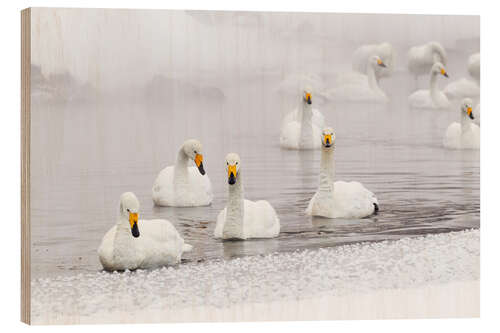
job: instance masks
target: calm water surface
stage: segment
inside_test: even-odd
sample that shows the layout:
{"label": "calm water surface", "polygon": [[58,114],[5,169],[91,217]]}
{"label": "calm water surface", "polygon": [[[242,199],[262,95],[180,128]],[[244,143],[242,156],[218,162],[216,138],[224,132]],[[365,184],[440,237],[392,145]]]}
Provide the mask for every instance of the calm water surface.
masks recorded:
{"label": "calm water surface", "polygon": [[[216,258],[227,258],[309,248],[326,247],[361,241],[374,241],[479,227],[480,204],[479,195],[479,151],[447,151],[441,144],[446,127],[458,118],[458,111],[408,110],[406,98],[413,88],[414,81],[403,74],[395,73],[393,78],[382,83],[392,102],[385,106],[327,102],[319,107],[337,133],[336,163],[338,180],[358,180],[377,195],[381,210],[376,216],[355,220],[312,218],[303,213],[317,187],[320,151],[286,151],[279,148],[280,118],[292,108],[274,89],[281,77],[273,75],[225,80],[219,85],[225,96],[221,101],[198,102],[200,96],[185,96],[171,101],[129,100],[111,102],[43,104],[35,105],[33,114],[32,171],[32,269],[34,278],[101,270],[97,255],[97,249],[104,233],[116,223],[119,195],[126,191],[134,191],[141,202],[140,218],[165,218],[172,222],[194,250],[184,256],[186,261],[199,261]],[[246,199],[267,199],[275,208],[281,220],[281,235],[276,239],[239,242],[223,242],[212,237],[218,212],[225,207],[227,192],[224,157],[231,150],[241,155]],[[156,176],[162,168],[173,163],[179,147],[184,140],[192,137],[200,139],[204,145],[205,167],[213,185],[214,200],[211,206],[192,208],[154,207],[151,198],[151,187]]]}

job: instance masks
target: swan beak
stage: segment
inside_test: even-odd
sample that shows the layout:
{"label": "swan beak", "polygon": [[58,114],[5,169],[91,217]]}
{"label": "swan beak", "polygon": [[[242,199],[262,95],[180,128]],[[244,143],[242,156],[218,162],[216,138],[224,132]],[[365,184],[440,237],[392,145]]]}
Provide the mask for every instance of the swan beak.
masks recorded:
{"label": "swan beak", "polygon": [[237,174],[236,165],[229,165],[228,168],[228,182],[230,185],[234,185],[236,182],[236,176]]}
{"label": "swan beak", "polygon": [[467,109],[467,115],[471,118],[469,119],[474,119],[474,117],[472,113],[472,109],[473,108],[469,107]]}
{"label": "swan beak", "polygon": [[203,156],[200,154],[196,154],[195,159],[195,163],[199,171],[202,175],[205,175],[205,171],[203,165]]}
{"label": "swan beak", "polygon": [[449,77],[448,73],[443,69],[441,69],[441,74],[447,78]]}
{"label": "swan beak", "polygon": [[378,65],[385,68],[386,67],[387,67],[382,61],[381,59],[378,59],[377,62]]}
{"label": "swan beak", "polygon": [[331,147],[332,143],[332,138],[331,134],[328,134],[324,135],[324,146],[328,148]]}
{"label": "swan beak", "polygon": [[140,236],[138,225],[138,213],[129,213],[129,221],[131,229],[132,235],[136,238]]}
{"label": "swan beak", "polygon": [[306,93],[305,99],[307,103],[308,104],[312,104],[311,98],[311,94],[310,93]]}

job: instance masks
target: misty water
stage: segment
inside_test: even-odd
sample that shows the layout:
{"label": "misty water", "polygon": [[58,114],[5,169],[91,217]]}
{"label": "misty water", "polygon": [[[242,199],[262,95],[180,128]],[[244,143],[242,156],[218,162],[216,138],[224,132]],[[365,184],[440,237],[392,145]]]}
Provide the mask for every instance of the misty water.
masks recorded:
{"label": "misty water", "polygon": [[[104,234],[117,220],[119,195],[124,191],[134,191],[141,202],[140,218],[165,218],[172,222],[194,250],[183,256],[184,261],[194,262],[217,258],[229,258],[309,248],[328,247],[355,242],[374,241],[479,227],[479,151],[455,151],[442,148],[442,138],[447,126],[458,119],[459,110],[409,110],[406,97],[415,84],[406,73],[397,73],[381,83],[392,99],[389,105],[363,104],[343,104],[327,101],[318,106],[337,133],[336,163],[338,180],[358,180],[377,195],[381,211],[375,216],[357,220],[311,218],[303,213],[318,184],[320,151],[288,151],[279,148],[280,118],[290,109],[275,90],[281,78],[270,76],[224,87],[224,96],[201,103],[196,100],[177,102],[173,100],[108,103],[39,103],[33,117],[32,208],[33,271],[35,277],[101,270],[97,255],[97,249]],[[281,219],[281,235],[275,239],[226,242],[212,238],[217,215],[225,205],[228,187],[224,159],[227,152],[237,152],[241,155],[246,199],[268,199]],[[155,207],[151,199],[151,190],[154,179],[162,168],[173,163],[182,142],[191,137],[198,138],[204,145],[205,169],[213,184],[214,200],[210,206],[191,208]]]}
{"label": "misty water", "polygon": [[[349,243],[392,239],[480,227],[479,151],[454,151],[443,148],[442,139],[448,124],[459,119],[458,101],[448,110],[409,110],[407,97],[418,86],[406,69],[408,47],[438,39],[448,51],[450,80],[439,79],[440,88],[452,81],[467,76],[466,66],[469,55],[479,51],[479,21],[478,17],[432,16],[149,11],[84,11],[36,9],[33,29],[39,36],[32,45],[31,168],[31,213],[32,273],[34,278],[100,271],[97,249],[105,232],[116,223],[120,196],[124,191],[133,191],[141,202],[140,219],[168,218],[194,250],[182,256],[184,263],[335,246]],[[327,89],[337,73],[350,71],[352,53],[361,44],[390,41],[395,49],[395,70],[392,77],[381,79],[381,86],[391,100],[388,105],[346,103],[320,98],[313,91],[313,106],[319,109],[336,132],[336,180],[358,180],[377,196],[381,208],[377,215],[357,220],[311,218],[303,212],[318,185],[320,151],[291,151],[279,149],[281,118],[296,107],[301,93],[298,84],[285,91],[278,89],[287,78],[299,74],[315,74],[323,79],[323,88]],[[225,155],[235,151],[241,156],[246,198],[252,200],[267,199],[278,213],[281,223],[279,238],[239,242],[215,240],[213,234],[217,215],[225,206],[227,194]],[[213,184],[214,200],[210,206],[191,208],[155,207],[151,199],[152,183],[161,169],[174,163],[180,145],[188,138],[198,138],[203,144],[205,169]],[[428,88],[428,77],[422,77],[417,84],[421,88]],[[60,15],[59,23],[54,25],[53,15]]]}

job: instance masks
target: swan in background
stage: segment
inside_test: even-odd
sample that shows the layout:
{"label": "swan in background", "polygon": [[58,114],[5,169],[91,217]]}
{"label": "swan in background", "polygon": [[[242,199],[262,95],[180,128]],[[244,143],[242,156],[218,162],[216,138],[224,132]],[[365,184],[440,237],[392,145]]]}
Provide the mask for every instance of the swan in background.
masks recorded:
{"label": "swan in background", "polygon": [[468,62],[468,71],[473,80],[465,78],[455,81],[451,83],[445,87],[444,92],[449,99],[461,100],[464,98],[479,98],[480,94],[480,88],[479,84],[480,80],[480,73],[479,52],[470,56]]}
{"label": "swan in background", "polygon": [[411,47],[408,53],[408,68],[410,72],[414,75],[416,80],[417,80],[419,76],[427,74],[435,63],[447,64],[447,57],[446,52],[444,48],[440,43],[436,42],[430,42],[423,45]]}
{"label": "swan in background", "polygon": [[447,78],[449,77],[444,67],[441,63],[435,63],[432,67],[430,71],[430,90],[423,90],[425,89],[418,90],[410,95],[408,98],[410,107],[415,108],[427,108],[442,109],[450,107],[450,102],[444,93],[440,91],[437,85],[437,78],[439,74]]}
{"label": "swan in background", "polygon": [[219,213],[214,234],[215,238],[230,239],[269,238],[273,238],[278,236],[280,229],[280,221],[274,209],[267,200],[253,201],[244,199],[244,195],[242,179],[241,162],[240,158],[236,153],[231,153],[226,156],[226,166],[228,177],[228,190],[229,190],[227,206]]}
{"label": "swan in background", "polygon": [[468,71],[471,77],[472,77],[476,80],[479,85],[480,83],[480,52],[473,54],[469,57],[468,62]]}
{"label": "swan in background", "polygon": [[334,181],[335,177],[335,163],[334,159],[335,141],[336,140],[334,131],[330,128],[325,128],[322,133],[322,146],[320,170],[319,184],[319,188],[310,201],[306,211],[308,215],[325,217],[330,218],[362,218],[373,214],[378,211],[378,202],[376,197],[359,182],[354,182]]}
{"label": "swan in background", "polygon": [[367,61],[367,73],[366,75],[354,72],[337,76],[337,81],[334,88],[328,92],[329,98],[336,101],[363,102],[370,102],[387,103],[389,100],[384,91],[380,88],[375,75],[376,69],[380,67],[385,69],[386,65],[378,55],[371,55]]}
{"label": "swan in background", "polygon": [[[206,174],[203,165],[202,144],[197,140],[191,139],[184,142],[178,153],[176,162],[174,166],[169,166],[162,170],[157,177],[154,183],[152,191],[152,197],[155,204],[159,206],[173,206],[182,207],[205,206],[211,204],[213,197],[212,188],[210,180]],[[193,160],[197,167],[188,166],[189,160]]]}
{"label": "swan in background", "polygon": [[[311,104],[307,104],[307,94],[309,93],[311,99],[311,95],[312,88],[307,88],[303,90],[303,94],[300,99],[299,104],[296,109],[289,113],[284,117],[282,122],[282,126],[286,124],[294,121],[301,122],[303,117],[304,108],[307,108],[308,105],[313,105],[311,100]],[[323,128],[325,123],[325,117],[321,112],[316,109],[311,107],[312,109],[312,118],[311,118],[313,125],[320,127],[318,128]]]}
{"label": "swan in background", "polygon": [[169,221],[157,219],[153,220],[138,220],[138,215],[140,207],[137,197],[131,192],[126,192],[121,195],[120,200],[119,217],[116,225],[111,228],[105,235],[98,250],[99,259],[104,269],[108,271],[134,270],[140,268],[144,269],[176,264],[181,261],[181,255],[185,252],[191,251],[192,245],[186,244],[175,228]]}
{"label": "swan in background", "polygon": [[312,108],[312,94],[310,90],[304,90],[301,104],[300,111],[295,114],[293,113],[286,116],[282,124],[280,139],[280,144],[282,148],[291,149],[319,149],[320,145],[319,141],[321,134],[321,130],[316,123],[324,123],[324,117],[318,112],[314,118],[314,111]]}
{"label": "swan in background", "polygon": [[383,67],[379,66],[375,67],[375,76],[378,82],[380,78],[389,76],[392,74],[394,65],[393,66],[394,52],[393,48],[390,43],[384,42],[385,43],[376,44],[362,45],[354,52],[353,57],[352,66],[353,70],[363,74],[367,74],[368,70],[368,62],[369,58],[373,55],[378,55],[386,66],[387,67]]}
{"label": "swan in background", "polygon": [[480,145],[480,128],[471,121],[474,119],[472,108],[472,100],[469,98],[465,98],[462,102],[460,109],[460,123],[456,122],[449,125],[444,138],[443,143],[446,148],[457,149],[479,149]]}

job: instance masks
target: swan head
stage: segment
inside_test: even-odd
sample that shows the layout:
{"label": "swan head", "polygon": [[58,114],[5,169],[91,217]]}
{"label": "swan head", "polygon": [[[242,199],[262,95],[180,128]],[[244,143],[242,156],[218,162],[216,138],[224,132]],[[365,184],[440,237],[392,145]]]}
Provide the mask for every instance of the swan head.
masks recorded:
{"label": "swan head", "polygon": [[334,132],[332,128],[328,127],[322,130],[322,144],[324,148],[328,149],[333,147],[334,149],[335,145],[335,141],[336,137]]}
{"label": "swan head", "polygon": [[198,140],[194,139],[190,139],[190,140],[185,141],[183,145],[183,150],[186,155],[194,161],[199,171],[202,175],[205,175],[205,172],[203,164],[202,145]]}
{"label": "swan head", "polygon": [[438,75],[440,74],[447,78],[449,77],[449,76],[443,64],[438,62],[435,62],[431,69],[431,74],[434,75]]}
{"label": "swan head", "polygon": [[126,192],[121,195],[120,200],[120,213],[122,217],[126,218],[129,222],[131,230],[132,235],[136,238],[140,236],[138,225],[138,216],[140,205],[138,200],[134,193],[130,192]]}
{"label": "swan head", "polygon": [[234,153],[229,153],[226,157],[226,165],[228,176],[228,181],[229,185],[234,185],[236,182],[236,178],[239,171],[240,165],[240,158],[238,154]]}
{"label": "swan head", "polygon": [[303,100],[305,104],[311,105],[312,103],[312,89],[308,88],[305,88],[303,92]]}
{"label": "swan head", "polygon": [[465,98],[462,102],[461,106],[461,110],[471,119],[474,119],[474,116],[472,112],[472,100],[469,98]]}
{"label": "swan head", "polygon": [[369,58],[369,63],[374,67],[378,66],[381,67],[387,67],[386,65],[379,56],[375,55],[374,55]]}

